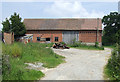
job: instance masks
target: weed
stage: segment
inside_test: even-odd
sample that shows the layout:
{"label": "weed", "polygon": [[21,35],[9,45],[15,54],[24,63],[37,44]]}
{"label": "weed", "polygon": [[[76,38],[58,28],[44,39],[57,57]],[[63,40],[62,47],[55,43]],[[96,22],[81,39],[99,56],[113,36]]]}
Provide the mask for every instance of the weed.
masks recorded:
{"label": "weed", "polygon": [[[9,60],[5,60],[7,59],[6,58],[6,57],[3,57],[3,64],[2,68],[3,70],[3,80],[37,80],[44,76],[44,75],[41,71],[33,70],[26,69],[27,64],[26,66],[24,63],[31,63],[38,62],[42,62],[44,67],[52,68],[55,67],[61,63],[64,62],[64,57],[62,56],[60,56],[54,53],[50,48],[46,48],[46,47],[50,47],[52,46],[52,42],[51,44],[35,43],[29,43],[25,45],[21,43],[17,43],[17,42],[12,45],[8,45],[2,44],[3,54],[3,56],[5,55],[8,55],[9,58],[7,58]],[[6,61],[7,61],[9,62],[10,63],[6,63]]]}

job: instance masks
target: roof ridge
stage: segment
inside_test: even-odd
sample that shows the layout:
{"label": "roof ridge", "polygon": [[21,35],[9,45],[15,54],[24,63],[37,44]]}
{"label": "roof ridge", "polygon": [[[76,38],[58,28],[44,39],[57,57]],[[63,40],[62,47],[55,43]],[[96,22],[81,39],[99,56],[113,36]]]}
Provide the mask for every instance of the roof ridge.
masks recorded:
{"label": "roof ridge", "polygon": [[26,18],[23,20],[36,20],[49,19],[53,19],[51,20],[56,19],[102,19],[100,18]]}

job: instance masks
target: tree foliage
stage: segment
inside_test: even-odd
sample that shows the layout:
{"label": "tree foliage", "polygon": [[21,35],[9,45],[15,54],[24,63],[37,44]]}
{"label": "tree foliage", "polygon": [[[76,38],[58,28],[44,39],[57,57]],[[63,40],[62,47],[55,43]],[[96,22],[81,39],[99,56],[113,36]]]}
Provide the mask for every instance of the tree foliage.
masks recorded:
{"label": "tree foliage", "polygon": [[107,74],[111,80],[120,80],[120,15],[116,12],[112,12],[114,13],[110,13],[110,15],[104,16],[102,22],[103,20],[103,24],[105,25],[103,37],[103,42],[105,45],[116,44],[117,44],[116,47],[113,52],[110,59],[109,60],[107,66],[106,64]]}
{"label": "tree foliage", "polygon": [[20,14],[14,13],[14,15],[11,15],[10,19],[9,20],[7,19],[4,21],[3,21],[2,25],[3,23],[3,27],[2,31],[5,32],[14,32],[16,38],[17,37],[24,35],[26,32],[25,25],[23,23],[22,21],[21,23],[22,19],[19,15]]}
{"label": "tree foliage", "polygon": [[116,35],[116,34],[118,31],[119,29],[120,31],[120,15],[116,12],[112,12],[108,15],[103,17],[102,21],[104,26],[103,35],[102,40],[103,38],[103,45],[111,45],[115,44],[117,40]]}
{"label": "tree foliage", "polygon": [[120,44],[120,29],[116,34],[117,42],[119,46]]}
{"label": "tree foliage", "polygon": [[2,31],[5,32],[10,32],[10,28],[11,26],[9,21],[6,17],[6,19],[3,23],[2,21],[3,28]]}

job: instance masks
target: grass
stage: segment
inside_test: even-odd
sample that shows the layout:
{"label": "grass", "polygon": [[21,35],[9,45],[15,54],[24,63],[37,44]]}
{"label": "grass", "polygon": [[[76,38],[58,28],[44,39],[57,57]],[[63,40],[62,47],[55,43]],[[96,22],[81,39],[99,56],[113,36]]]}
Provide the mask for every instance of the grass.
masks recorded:
{"label": "grass", "polygon": [[67,46],[74,48],[80,49],[93,50],[104,50],[104,47],[102,47],[91,45],[82,44],[78,42],[70,45]]}
{"label": "grass", "polygon": [[[2,46],[3,52],[3,80],[37,80],[44,76],[44,75],[41,71],[26,69],[27,64],[26,66],[24,63],[31,63],[38,62],[42,62],[44,67],[51,68],[55,67],[61,63],[64,62],[64,57],[62,56],[60,56],[54,53],[50,48],[52,46],[52,42],[51,44],[29,43],[25,45],[26,44],[19,43],[15,43],[11,45],[7,45],[3,44]],[[9,62],[11,63],[6,63],[6,56],[9,56]],[[49,48],[46,48],[47,47]]]}
{"label": "grass", "polygon": [[116,45],[112,45],[108,46],[103,46],[105,47],[115,49],[116,47]]}
{"label": "grass", "polygon": [[111,77],[109,68],[107,68],[107,64],[104,68],[104,77],[103,75],[105,81],[106,80],[113,80],[115,79]]}
{"label": "grass", "polygon": [[106,47],[113,48],[112,54],[108,61],[108,62],[104,69],[104,79],[107,80],[120,80],[120,54],[117,52],[119,51],[114,45],[112,46],[108,46]]}
{"label": "grass", "polygon": [[93,46],[81,46],[79,47],[71,47],[74,48],[80,49],[91,50],[104,50],[104,48],[99,48],[101,47],[97,48]]}

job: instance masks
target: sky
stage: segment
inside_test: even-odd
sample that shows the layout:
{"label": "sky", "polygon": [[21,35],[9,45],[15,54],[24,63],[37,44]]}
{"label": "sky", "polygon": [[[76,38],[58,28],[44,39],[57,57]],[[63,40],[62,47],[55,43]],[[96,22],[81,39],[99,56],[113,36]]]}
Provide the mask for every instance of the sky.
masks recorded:
{"label": "sky", "polygon": [[[22,19],[22,21],[26,18],[101,18],[105,15],[109,14],[111,12],[117,12],[118,10],[118,1],[113,0],[109,0],[109,2],[104,0],[104,1],[99,2],[96,0],[95,2],[95,0],[91,2],[87,0],[82,1],[76,0],[68,0],[64,1],[64,0],[59,1],[53,0],[50,1],[46,0],[46,2],[42,0],[43,1],[26,0],[26,2],[25,2],[21,0],[22,1],[17,0],[20,2],[15,2],[15,0],[5,0],[1,2],[0,3],[0,12],[1,10],[0,17],[0,23],[6,19],[4,18],[10,18],[10,16],[14,14],[14,12],[18,13]],[[0,31],[2,28],[2,24],[0,24]]]}

